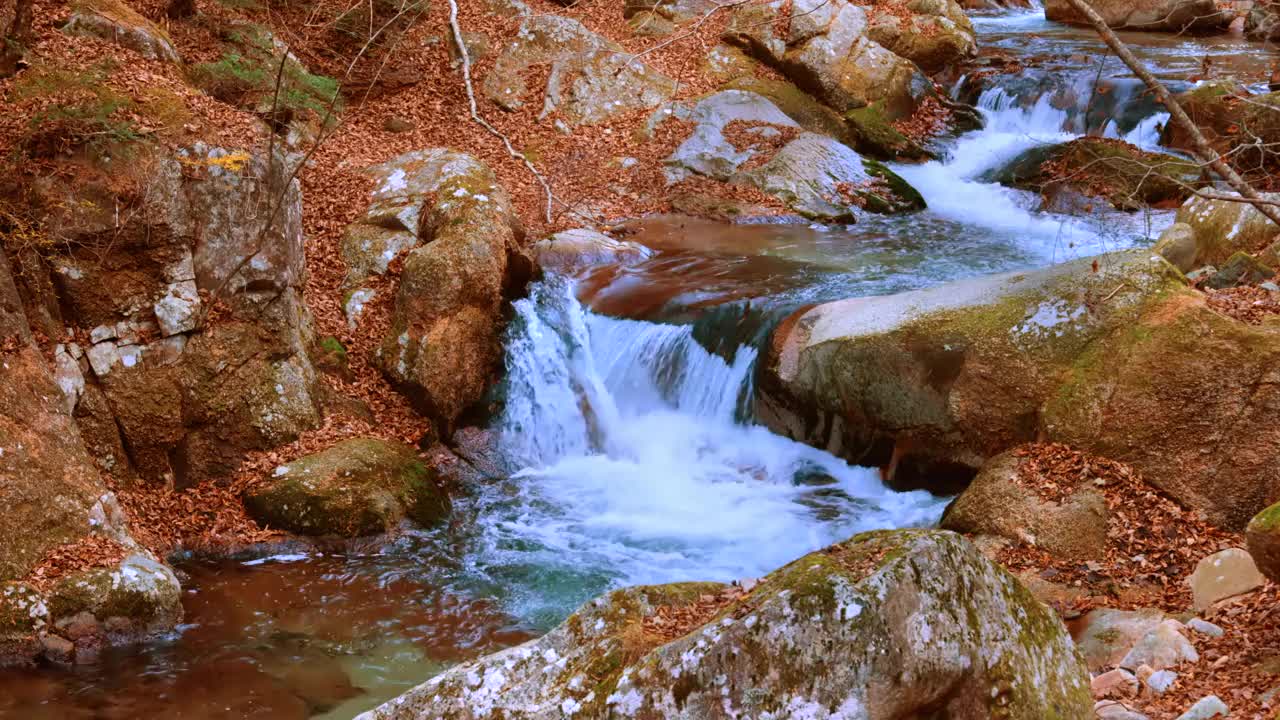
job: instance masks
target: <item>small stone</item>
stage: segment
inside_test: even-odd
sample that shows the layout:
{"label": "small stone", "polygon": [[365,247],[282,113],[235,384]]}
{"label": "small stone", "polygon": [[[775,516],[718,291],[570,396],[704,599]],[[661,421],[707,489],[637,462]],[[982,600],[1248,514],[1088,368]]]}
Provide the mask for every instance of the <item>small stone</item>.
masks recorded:
{"label": "small stone", "polygon": [[1139,686],[1138,681],[1134,674],[1122,668],[1117,668],[1096,676],[1092,679],[1091,688],[1094,697],[1099,699],[1108,698],[1119,698],[1132,697],[1137,694]]}
{"label": "small stone", "polygon": [[1193,594],[1193,606],[1197,612],[1202,611],[1222,600],[1254,590],[1265,583],[1265,579],[1247,551],[1239,548],[1230,548],[1201,559],[1188,581]]}
{"label": "small stone", "polygon": [[75,646],[71,641],[56,635],[46,635],[40,638],[45,657],[55,664],[70,664],[74,662]]}
{"label": "small stone", "polygon": [[88,352],[89,363],[95,375],[101,377],[107,375],[115,363],[119,361],[119,354],[116,344],[111,341],[105,341],[93,345]]}
{"label": "small stone", "polygon": [[1198,633],[1212,637],[1222,637],[1226,632],[1219,626],[1199,618],[1193,618],[1185,624],[1188,628]]}
{"label": "small stone", "polygon": [[1148,720],[1147,716],[1133,710],[1121,702],[1117,702],[1112,700],[1102,700],[1095,704],[1094,712],[1095,716],[1098,720]]}
{"label": "small stone", "polygon": [[1124,668],[1135,670],[1140,666],[1146,665],[1157,671],[1177,666],[1185,662],[1198,662],[1199,654],[1181,631],[1184,626],[1175,620],[1167,619],[1162,621],[1146,634],[1132,647],[1119,664]]}
{"label": "small stone", "polygon": [[1280,286],[1275,283],[1271,281],[1266,281],[1259,284],[1259,287],[1270,292],[1280,292]]}
{"label": "small stone", "polygon": [[397,116],[390,116],[383,122],[383,129],[388,132],[393,133],[402,133],[412,131],[415,127],[414,123],[404,118]]}
{"label": "small stone", "polygon": [[115,325],[100,325],[90,330],[90,341],[95,344],[108,340],[113,339],[117,337],[117,331]]}
{"label": "small stone", "polygon": [[1161,670],[1152,673],[1145,679],[1144,684],[1155,693],[1162,694],[1171,688],[1178,678],[1178,674],[1170,670]]}
{"label": "small stone", "polygon": [[1178,716],[1177,720],[1206,720],[1220,716],[1225,717],[1229,716],[1229,709],[1216,695],[1210,695],[1198,701],[1182,715]]}

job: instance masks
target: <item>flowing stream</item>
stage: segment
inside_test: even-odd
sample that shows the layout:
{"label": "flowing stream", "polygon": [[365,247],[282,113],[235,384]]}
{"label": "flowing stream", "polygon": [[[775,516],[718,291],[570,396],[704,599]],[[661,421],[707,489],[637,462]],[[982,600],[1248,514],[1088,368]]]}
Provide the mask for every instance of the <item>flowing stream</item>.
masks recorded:
{"label": "flowing stream", "polygon": [[[980,108],[986,127],[946,142],[942,161],[894,167],[925,196],[930,209],[907,217],[872,217],[846,228],[793,224],[728,226],[674,218],[644,220],[633,239],[654,250],[643,263],[594,268],[575,278],[549,278],[518,303],[509,334],[500,412],[491,430],[508,477],[490,481],[456,504],[460,520],[446,530],[408,534],[372,556],[284,556],[251,562],[188,563],[187,622],[172,638],[145,649],[109,651],[95,667],[0,672],[0,716],[16,718],[349,718],[460,660],[521,641],[554,625],[587,598],[624,584],[755,578],[811,550],[866,529],[934,524],[947,501],[922,492],[896,493],[881,484],[878,473],[772,434],[753,423],[748,402],[758,344],[776,320],[802,303],[907,290],[968,276],[1036,266],[1149,242],[1169,221],[1170,212],[1065,216],[1037,212],[1038,197],[988,182],[985,175],[1028,148],[1095,132],[1155,149],[1165,116],[1088,31],[1049,24],[1036,12],[976,18],[981,43],[1023,58],[1048,57],[1041,67],[979,83],[963,77],[953,93]],[[1264,48],[1228,38],[1200,40],[1138,34],[1127,37],[1166,80],[1183,81],[1207,53],[1246,78],[1262,77],[1268,62]]]}

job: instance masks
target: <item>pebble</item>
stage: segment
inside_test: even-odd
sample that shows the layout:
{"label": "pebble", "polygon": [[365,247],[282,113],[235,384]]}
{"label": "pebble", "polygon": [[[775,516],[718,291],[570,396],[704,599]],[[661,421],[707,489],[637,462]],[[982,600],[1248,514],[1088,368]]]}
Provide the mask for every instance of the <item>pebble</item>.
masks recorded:
{"label": "pebble", "polygon": [[1198,701],[1182,715],[1178,716],[1177,720],[1208,720],[1215,717],[1228,717],[1230,710],[1216,695],[1210,695]]}
{"label": "pebble", "polygon": [[1198,618],[1194,618],[1186,623],[1186,627],[1198,633],[1212,637],[1222,637],[1225,633],[1224,629],[1217,625]]}
{"label": "pebble", "polygon": [[1148,720],[1147,716],[1133,710],[1122,703],[1110,700],[1101,700],[1095,704],[1094,710],[1095,716],[1098,720]]}
{"label": "pebble", "polygon": [[1145,679],[1146,686],[1156,693],[1161,694],[1169,690],[1177,679],[1178,674],[1170,670],[1161,670],[1153,673]]}

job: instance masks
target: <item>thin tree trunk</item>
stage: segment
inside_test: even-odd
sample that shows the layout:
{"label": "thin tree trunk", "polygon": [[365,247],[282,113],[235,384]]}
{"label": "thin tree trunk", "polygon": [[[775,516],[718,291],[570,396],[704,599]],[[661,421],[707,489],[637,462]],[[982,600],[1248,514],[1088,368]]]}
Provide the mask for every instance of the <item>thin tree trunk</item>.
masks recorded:
{"label": "thin tree trunk", "polygon": [[14,0],[13,9],[13,17],[9,27],[0,27],[0,79],[15,74],[25,53],[26,46],[32,39],[33,7],[32,0]]}
{"label": "thin tree trunk", "polygon": [[1154,93],[1158,101],[1166,107],[1173,122],[1177,123],[1190,137],[1193,145],[1193,156],[1220,176],[1244,199],[1250,201],[1258,211],[1280,226],[1280,209],[1257,201],[1265,200],[1249,183],[1225,163],[1162,82],[1153,76],[1107,24],[1103,18],[1084,0],[1068,0],[1075,9],[1088,19],[1103,40],[1117,55]]}

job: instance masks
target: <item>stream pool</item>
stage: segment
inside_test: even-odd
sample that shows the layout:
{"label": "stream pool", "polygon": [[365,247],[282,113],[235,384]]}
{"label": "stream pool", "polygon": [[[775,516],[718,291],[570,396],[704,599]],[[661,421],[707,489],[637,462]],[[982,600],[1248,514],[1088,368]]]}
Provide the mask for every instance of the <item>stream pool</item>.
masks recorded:
{"label": "stream pool", "polygon": [[[1052,56],[1044,65],[976,90],[963,78],[954,92],[982,109],[987,126],[948,142],[944,161],[894,167],[926,197],[929,210],[902,218],[873,218],[845,228],[799,224],[726,226],[672,217],[646,220],[631,238],[654,250],[649,260],[541,282],[517,307],[508,340],[503,409],[491,428],[510,477],[488,482],[457,502],[458,520],[445,530],[408,533],[377,555],[285,555],[258,560],[184,563],[186,623],[170,638],[141,649],[109,651],[92,667],[0,672],[0,717],[118,720],[129,718],[350,718],[455,663],[545,632],[591,596],[623,584],[754,578],[806,552],[866,529],[936,523],[946,501],[923,492],[896,493],[883,486],[875,469],[857,467],[754,426],[747,409],[756,345],[774,320],[801,304],[844,297],[897,292],[974,275],[1043,265],[1150,242],[1169,221],[1170,212],[1060,216],[1035,212],[1038,198],[982,181],[983,174],[1037,143],[1059,142],[1092,130],[1153,148],[1164,117],[1088,31],[1049,24],[1034,12],[976,18],[981,43],[1021,57]],[[1191,39],[1137,33],[1126,38],[1170,81],[1185,80],[1208,54],[1243,77],[1261,79],[1271,62],[1264,47],[1229,38]],[[1109,87],[1102,107],[1090,101],[1095,82]]]}

